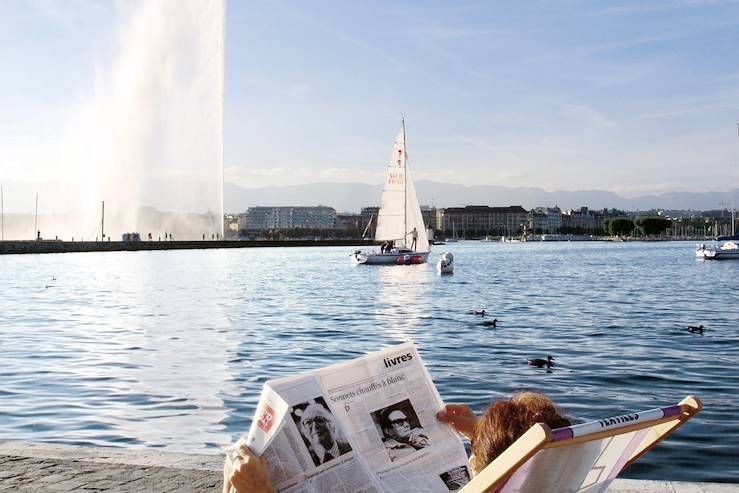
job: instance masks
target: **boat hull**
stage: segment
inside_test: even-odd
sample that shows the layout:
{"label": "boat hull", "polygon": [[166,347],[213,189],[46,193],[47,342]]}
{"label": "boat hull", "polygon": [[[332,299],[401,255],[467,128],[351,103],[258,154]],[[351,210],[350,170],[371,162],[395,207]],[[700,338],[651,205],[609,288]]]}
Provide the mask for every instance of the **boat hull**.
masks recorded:
{"label": "boat hull", "polygon": [[705,250],[696,252],[696,256],[699,258],[709,260],[724,260],[735,259],[739,260],[739,252],[735,251],[730,252],[718,250]]}
{"label": "boat hull", "polygon": [[425,263],[428,261],[429,251],[423,252],[409,251],[384,253],[355,251],[352,255],[354,263],[368,265],[412,265]]}

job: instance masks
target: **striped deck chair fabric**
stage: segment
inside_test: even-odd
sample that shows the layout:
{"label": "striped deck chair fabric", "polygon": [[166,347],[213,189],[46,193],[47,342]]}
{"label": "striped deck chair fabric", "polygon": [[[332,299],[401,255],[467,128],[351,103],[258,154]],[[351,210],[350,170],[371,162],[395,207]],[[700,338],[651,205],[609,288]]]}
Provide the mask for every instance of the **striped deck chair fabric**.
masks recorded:
{"label": "striped deck chair fabric", "polygon": [[620,472],[638,459],[702,409],[700,399],[690,396],[676,405],[639,412],[553,430],[541,423],[535,425],[476,476],[459,492],[468,493],[492,492],[499,493],[603,493]]}

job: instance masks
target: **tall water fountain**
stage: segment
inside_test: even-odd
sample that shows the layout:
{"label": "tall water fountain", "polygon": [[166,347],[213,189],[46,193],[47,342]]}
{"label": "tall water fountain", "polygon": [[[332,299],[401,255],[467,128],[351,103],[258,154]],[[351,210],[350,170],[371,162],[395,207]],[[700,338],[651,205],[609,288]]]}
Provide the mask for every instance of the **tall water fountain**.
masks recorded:
{"label": "tall water fountain", "polygon": [[138,232],[143,240],[151,233],[154,240],[171,234],[175,240],[210,238],[223,233],[223,153],[225,0],[151,0],[134,4],[123,2],[116,54],[111,62],[104,62],[97,72],[92,94],[83,97],[78,111],[66,130],[57,166],[70,170],[70,178],[53,191],[41,194],[39,227],[45,237],[94,239],[103,235],[117,241],[123,232]]}

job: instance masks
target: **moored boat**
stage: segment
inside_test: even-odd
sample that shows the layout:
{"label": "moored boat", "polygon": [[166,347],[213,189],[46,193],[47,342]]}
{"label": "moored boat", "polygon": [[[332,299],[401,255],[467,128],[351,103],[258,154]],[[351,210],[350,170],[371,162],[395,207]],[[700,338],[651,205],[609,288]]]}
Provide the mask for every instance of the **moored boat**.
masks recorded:
{"label": "moored boat", "polygon": [[699,245],[696,251],[696,256],[699,258],[709,260],[716,260],[739,259],[739,245],[734,242],[728,242],[718,247],[707,247],[703,244]]}

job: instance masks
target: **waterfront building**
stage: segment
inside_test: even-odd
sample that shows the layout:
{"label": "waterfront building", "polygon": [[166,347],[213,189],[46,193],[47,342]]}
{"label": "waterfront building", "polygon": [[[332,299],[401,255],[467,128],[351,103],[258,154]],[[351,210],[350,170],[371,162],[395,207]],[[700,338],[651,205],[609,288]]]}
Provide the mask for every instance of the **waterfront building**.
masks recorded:
{"label": "waterfront building", "polygon": [[566,210],[562,217],[562,227],[570,231],[597,232],[601,232],[603,229],[603,218],[595,212],[588,209],[588,207],[581,207],[577,210],[571,209]]}
{"label": "waterfront building", "polygon": [[437,210],[435,207],[431,207],[422,205],[420,207],[423,220],[427,230],[429,229],[436,230],[437,228]]}
{"label": "waterfront building", "polygon": [[361,224],[361,215],[354,213],[340,213],[336,214],[335,229],[340,230],[358,230],[364,227],[360,226]]}
{"label": "waterfront building", "polygon": [[331,229],[335,227],[336,213],[334,207],[320,206],[291,206],[269,207],[251,207],[246,211],[245,230],[296,229]]}
{"label": "waterfront building", "polygon": [[555,233],[559,232],[562,226],[562,212],[558,206],[552,208],[546,207],[538,207],[529,211],[529,219],[528,221],[529,229],[536,234],[547,233]]}
{"label": "waterfront building", "polygon": [[485,206],[466,206],[442,209],[437,214],[439,228],[449,237],[452,233],[453,228],[459,236],[466,238],[477,238],[489,235],[507,235],[520,234],[528,223],[528,212],[522,206],[495,207]]}

